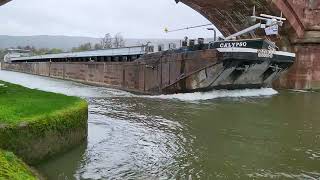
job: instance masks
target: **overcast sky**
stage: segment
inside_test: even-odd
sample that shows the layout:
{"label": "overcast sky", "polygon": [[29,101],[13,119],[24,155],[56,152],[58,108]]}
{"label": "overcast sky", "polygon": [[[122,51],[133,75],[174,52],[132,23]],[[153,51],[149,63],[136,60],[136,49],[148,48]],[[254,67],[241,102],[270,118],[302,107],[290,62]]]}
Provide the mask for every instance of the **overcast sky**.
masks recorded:
{"label": "overcast sky", "polygon": [[197,12],[181,3],[176,4],[174,0],[14,0],[0,8],[0,35],[61,35],[82,36],[101,37],[106,33],[114,34],[120,31],[124,37],[129,38],[182,38],[186,35],[193,38],[200,37],[212,37],[213,33],[204,28],[173,33],[165,34],[163,29],[167,26],[170,29],[180,28],[190,26],[211,23],[203,17]]}

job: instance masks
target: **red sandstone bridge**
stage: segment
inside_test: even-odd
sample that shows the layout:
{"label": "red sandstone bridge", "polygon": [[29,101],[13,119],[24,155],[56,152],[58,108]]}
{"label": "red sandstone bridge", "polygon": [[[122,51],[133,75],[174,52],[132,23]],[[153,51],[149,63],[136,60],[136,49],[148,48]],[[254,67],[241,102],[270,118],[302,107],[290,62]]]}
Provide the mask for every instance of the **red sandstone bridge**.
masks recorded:
{"label": "red sandstone bridge", "polygon": [[[297,60],[295,64],[287,74],[279,80],[279,86],[286,88],[299,89],[320,89],[320,0],[174,0],[178,3],[179,2],[186,4],[200,13],[208,19],[226,36],[234,33],[245,28],[248,24],[248,16],[252,14],[252,8],[255,6],[258,13],[274,14],[278,15],[282,12],[288,20],[285,25],[286,26],[277,40],[278,45],[283,49],[297,53]],[[3,5],[11,0],[0,0],[0,5]]]}

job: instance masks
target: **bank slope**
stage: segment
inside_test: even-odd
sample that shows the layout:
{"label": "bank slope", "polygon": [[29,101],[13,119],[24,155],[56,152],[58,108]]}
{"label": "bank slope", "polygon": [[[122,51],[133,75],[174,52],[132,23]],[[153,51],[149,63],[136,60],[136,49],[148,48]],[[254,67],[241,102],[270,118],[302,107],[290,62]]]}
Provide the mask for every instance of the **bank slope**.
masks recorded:
{"label": "bank slope", "polygon": [[0,180],[35,180],[37,179],[29,169],[29,167],[12,153],[0,150]]}

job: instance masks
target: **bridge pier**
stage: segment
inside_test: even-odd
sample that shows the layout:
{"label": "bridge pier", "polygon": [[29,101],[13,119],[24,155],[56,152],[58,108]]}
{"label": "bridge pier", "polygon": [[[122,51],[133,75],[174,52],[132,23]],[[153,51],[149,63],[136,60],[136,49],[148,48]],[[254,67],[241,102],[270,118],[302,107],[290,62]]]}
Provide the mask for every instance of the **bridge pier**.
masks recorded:
{"label": "bridge pier", "polygon": [[296,61],[295,63],[286,74],[281,77],[278,82],[274,83],[276,88],[291,89],[298,89],[305,90],[316,89],[320,89],[320,44],[316,45],[317,44],[298,44],[294,46],[294,50],[296,54]]}
{"label": "bridge pier", "polygon": [[276,82],[276,87],[294,89],[301,89],[305,90],[314,89],[320,89],[320,1],[314,0],[279,0],[273,2],[272,7],[282,11],[288,20],[290,27],[286,32],[292,48],[296,55],[296,62],[293,67],[289,70],[287,74],[280,78],[277,84]]}

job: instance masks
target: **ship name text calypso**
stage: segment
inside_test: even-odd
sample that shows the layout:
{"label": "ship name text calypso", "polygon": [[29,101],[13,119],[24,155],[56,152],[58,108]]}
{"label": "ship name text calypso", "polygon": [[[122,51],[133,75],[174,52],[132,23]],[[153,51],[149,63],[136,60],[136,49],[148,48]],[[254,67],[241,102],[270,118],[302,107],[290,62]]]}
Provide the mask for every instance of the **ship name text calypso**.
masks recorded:
{"label": "ship name text calypso", "polygon": [[222,48],[232,48],[243,47],[247,47],[247,42],[228,42],[224,43],[220,43],[219,47]]}

